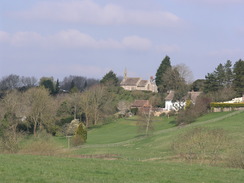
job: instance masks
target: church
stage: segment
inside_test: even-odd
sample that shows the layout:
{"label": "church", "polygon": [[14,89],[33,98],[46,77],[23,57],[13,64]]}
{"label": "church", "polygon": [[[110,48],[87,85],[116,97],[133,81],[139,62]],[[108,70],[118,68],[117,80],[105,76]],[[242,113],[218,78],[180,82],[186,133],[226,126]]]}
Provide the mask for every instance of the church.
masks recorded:
{"label": "church", "polygon": [[143,80],[139,77],[127,77],[127,72],[125,69],[124,76],[124,77],[120,85],[122,87],[126,90],[131,91],[136,90],[143,91],[158,92],[156,84],[154,79],[151,76],[149,80]]}

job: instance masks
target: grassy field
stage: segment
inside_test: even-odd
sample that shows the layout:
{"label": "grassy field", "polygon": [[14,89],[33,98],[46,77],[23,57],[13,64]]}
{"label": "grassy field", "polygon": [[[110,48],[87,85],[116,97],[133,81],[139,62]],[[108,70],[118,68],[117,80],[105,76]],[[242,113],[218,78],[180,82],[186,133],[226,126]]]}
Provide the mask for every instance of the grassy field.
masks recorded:
{"label": "grassy field", "polygon": [[[88,140],[87,144],[79,148],[72,149],[72,152],[66,157],[59,157],[39,156],[15,154],[0,154],[0,182],[17,182],[38,182],[42,183],[61,182],[68,182],[72,183],[81,182],[161,182],[174,183],[178,182],[183,183],[185,182],[190,183],[201,182],[212,183],[231,182],[240,183],[244,182],[244,170],[219,167],[213,167],[206,165],[191,164],[180,161],[174,158],[174,155],[171,150],[171,144],[173,140],[186,131],[196,126],[205,126],[211,128],[221,128],[225,130],[231,138],[233,138],[236,142],[244,144],[244,112],[239,113],[211,113],[198,119],[196,123],[181,128],[175,127],[173,118],[155,118],[154,123],[154,133],[146,138],[137,133],[136,118],[128,119],[121,119],[115,122],[90,130],[88,134]],[[65,138],[55,138],[55,141],[67,148]]]}
{"label": "grassy field", "polygon": [[121,182],[156,183],[154,182],[171,183],[185,183],[198,182],[217,183],[221,182],[242,183],[244,179],[244,171],[236,169],[228,169],[195,165],[189,165],[181,163],[144,162],[136,161],[126,161],[120,160],[114,161],[94,159],[63,158],[39,156],[21,155],[0,155],[0,173],[1,183],[12,183],[16,182],[21,183],[62,183],[67,182],[71,183],[90,182],[106,183],[111,182],[117,183]]}

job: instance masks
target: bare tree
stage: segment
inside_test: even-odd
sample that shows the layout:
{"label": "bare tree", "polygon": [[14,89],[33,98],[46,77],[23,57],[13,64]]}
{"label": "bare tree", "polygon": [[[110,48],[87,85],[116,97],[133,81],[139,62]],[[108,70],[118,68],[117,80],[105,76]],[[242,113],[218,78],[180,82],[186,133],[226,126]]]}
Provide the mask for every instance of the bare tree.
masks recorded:
{"label": "bare tree", "polygon": [[86,91],[82,93],[80,100],[80,104],[82,112],[84,112],[85,116],[85,121],[87,129],[88,128],[90,124],[91,110],[91,96],[89,91]]}
{"label": "bare tree", "polygon": [[178,64],[180,65],[176,65],[175,67],[179,73],[180,77],[183,78],[185,79],[183,80],[185,80],[187,84],[191,84],[193,81],[193,74],[191,70],[190,71],[189,67],[184,64]]}
{"label": "bare tree", "polygon": [[17,75],[12,74],[10,75],[5,77],[4,76],[0,82],[0,89],[3,90],[12,90],[17,88],[20,87],[20,77]]}
{"label": "bare tree", "polygon": [[37,128],[44,128],[45,125],[47,127],[52,122],[53,122],[55,112],[52,110],[54,110],[52,102],[53,102],[51,97],[49,96],[49,92],[47,89],[41,88],[31,88],[26,92],[24,93],[26,105],[27,107],[28,105],[27,116],[32,124],[33,124],[33,130],[34,136],[36,136]]}
{"label": "bare tree", "polygon": [[105,88],[103,86],[99,85],[96,85],[89,89],[91,100],[91,109],[93,120],[93,125],[97,125],[98,121],[100,120],[102,108],[104,107],[105,103],[106,103],[109,101],[105,99]]}
{"label": "bare tree", "polygon": [[22,102],[22,95],[21,93],[14,90],[12,91],[7,93],[0,103],[0,110],[3,115],[1,120],[0,121],[0,127],[2,132],[2,136],[1,134],[3,148],[11,152],[16,152],[18,148],[19,137],[19,133],[17,131],[17,126],[21,123],[24,116],[24,106],[23,108],[21,104]]}
{"label": "bare tree", "polygon": [[119,111],[121,115],[125,115],[128,110],[130,109],[131,103],[127,101],[123,100],[118,102],[117,108]]}
{"label": "bare tree", "polygon": [[147,136],[149,135],[149,131],[152,131],[153,129],[153,119],[152,121],[153,117],[153,114],[152,105],[149,107],[148,107],[140,109],[139,116],[140,114],[140,118],[137,123],[137,124],[139,131],[145,131],[145,135]]}

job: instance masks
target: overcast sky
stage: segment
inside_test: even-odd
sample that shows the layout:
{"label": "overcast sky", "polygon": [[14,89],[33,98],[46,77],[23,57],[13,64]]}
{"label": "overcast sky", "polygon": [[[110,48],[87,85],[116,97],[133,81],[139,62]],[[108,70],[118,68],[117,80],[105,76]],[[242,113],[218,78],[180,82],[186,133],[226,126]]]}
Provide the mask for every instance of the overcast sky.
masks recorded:
{"label": "overcast sky", "polygon": [[244,59],[244,0],[16,0],[0,0],[0,77],[15,74],[23,76],[34,76],[39,78],[43,76],[50,76],[61,79],[65,76],[75,75],[100,78],[111,69],[118,75],[122,76],[125,68],[127,68],[129,76],[139,76],[145,79],[154,76],[163,58],[167,55],[171,58],[172,65],[185,63],[192,71],[195,79],[203,78],[208,72],[212,72],[219,63],[224,63],[228,60],[234,62],[240,59]]}

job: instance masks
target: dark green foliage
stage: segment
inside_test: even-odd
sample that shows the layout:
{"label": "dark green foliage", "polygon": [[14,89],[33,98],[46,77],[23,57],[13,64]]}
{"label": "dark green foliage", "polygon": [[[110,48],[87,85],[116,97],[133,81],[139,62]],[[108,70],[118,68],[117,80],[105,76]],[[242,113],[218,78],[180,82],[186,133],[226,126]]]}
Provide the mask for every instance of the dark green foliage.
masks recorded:
{"label": "dark green foliage", "polygon": [[215,73],[208,73],[205,77],[204,92],[206,93],[211,92],[215,92],[219,90],[219,87],[217,79],[215,75],[213,74]]}
{"label": "dark green foliage", "polygon": [[244,93],[244,61],[242,60],[240,60],[236,62],[234,66],[233,73],[234,73],[234,77],[233,84],[234,88],[239,96],[242,96]]}
{"label": "dark green foliage", "polygon": [[48,89],[50,93],[50,94],[54,94],[55,93],[55,89],[53,79],[52,78],[48,78],[44,77],[40,79],[40,86],[44,86],[44,88]]}
{"label": "dark green foliage", "polygon": [[132,107],[131,112],[133,115],[137,115],[138,111],[138,108],[133,108]]}
{"label": "dark green foliage", "polygon": [[58,79],[57,79],[55,87],[55,89],[54,93],[57,94],[60,92],[60,84]]}
{"label": "dark green foliage", "polygon": [[225,88],[230,88],[232,87],[233,77],[233,73],[232,64],[230,60],[229,60],[223,65],[224,64],[219,64],[213,73],[209,73],[205,76],[204,91],[206,93],[216,92]]}
{"label": "dark green foliage", "polygon": [[205,80],[203,79],[199,79],[195,81],[194,81],[191,86],[191,90],[196,91],[203,91],[204,90],[204,86]]}
{"label": "dark green foliage", "polygon": [[110,71],[106,74],[105,75],[100,82],[100,83],[105,85],[108,86],[118,86],[119,84],[119,80],[114,72],[112,70]]}
{"label": "dark green foliage", "polygon": [[155,80],[156,84],[158,87],[159,92],[162,93],[164,92],[165,84],[164,79],[164,75],[166,71],[170,68],[171,68],[170,56],[169,58],[169,56],[165,56],[165,57],[162,61],[157,71]]}

